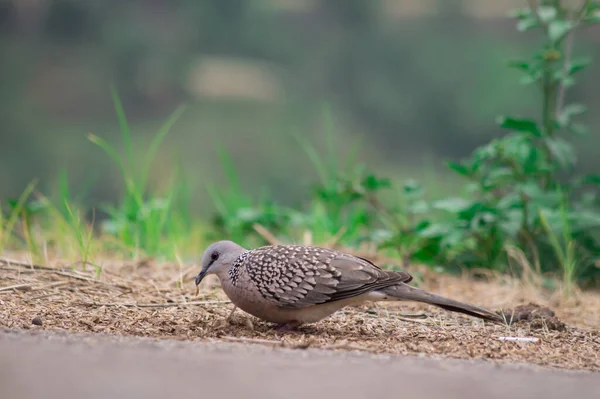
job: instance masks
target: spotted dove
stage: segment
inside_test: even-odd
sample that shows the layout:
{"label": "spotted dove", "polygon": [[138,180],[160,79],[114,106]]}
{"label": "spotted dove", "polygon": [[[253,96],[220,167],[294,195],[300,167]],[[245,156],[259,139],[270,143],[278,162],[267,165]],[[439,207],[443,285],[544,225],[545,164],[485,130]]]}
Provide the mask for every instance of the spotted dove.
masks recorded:
{"label": "spotted dove", "polygon": [[498,315],[482,308],[425,291],[407,284],[413,279],[407,272],[383,270],[367,259],[331,249],[299,245],[271,245],[248,250],[231,241],[218,241],[211,244],[204,252],[201,262],[201,270],[194,281],[197,287],[207,274],[216,274],[224,291],[234,305],[244,311],[261,319],[292,329],[304,324],[316,322],[349,305],[357,305],[367,301],[397,301],[401,300],[416,301],[434,305],[449,311],[458,312],[489,321],[502,323],[503,319]]}

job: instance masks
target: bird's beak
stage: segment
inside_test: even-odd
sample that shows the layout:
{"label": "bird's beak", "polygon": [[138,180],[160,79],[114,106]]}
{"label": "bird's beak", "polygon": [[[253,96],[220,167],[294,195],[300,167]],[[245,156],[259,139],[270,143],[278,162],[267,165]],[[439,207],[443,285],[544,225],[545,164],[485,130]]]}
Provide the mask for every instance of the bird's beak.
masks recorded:
{"label": "bird's beak", "polygon": [[206,270],[201,270],[199,274],[196,276],[195,280],[195,284],[197,287],[206,275]]}

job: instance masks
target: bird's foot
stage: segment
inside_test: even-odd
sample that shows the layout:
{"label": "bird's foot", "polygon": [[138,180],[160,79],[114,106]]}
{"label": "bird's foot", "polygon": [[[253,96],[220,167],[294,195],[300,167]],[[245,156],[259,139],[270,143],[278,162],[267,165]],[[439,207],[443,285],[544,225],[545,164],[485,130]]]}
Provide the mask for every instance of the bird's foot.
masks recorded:
{"label": "bird's foot", "polygon": [[289,332],[293,332],[297,330],[297,329],[302,323],[298,321],[293,321],[283,324],[281,324],[276,327],[276,331],[284,333]]}
{"label": "bird's foot", "polygon": [[[235,305],[232,310],[229,314],[227,318],[223,319],[222,318],[221,325],[223,328],[228,328],[226,327],[231,326],[240,325],[239,321],[237,322],[234,321],[233,316],[236,310],[239,309]],[[252,331],[254,331],[254,327],[253,323],[251,319],[247,317],[244,317],[242,323],[246,327]]]}
{"label": "bird's foot", "polygon": [[232,310],[229,314],[227,318],[226,317],[226,322],[229,324],[231,324],[232,320],[232,317],[237,308],[238,307],[234,305],[234,306]]}

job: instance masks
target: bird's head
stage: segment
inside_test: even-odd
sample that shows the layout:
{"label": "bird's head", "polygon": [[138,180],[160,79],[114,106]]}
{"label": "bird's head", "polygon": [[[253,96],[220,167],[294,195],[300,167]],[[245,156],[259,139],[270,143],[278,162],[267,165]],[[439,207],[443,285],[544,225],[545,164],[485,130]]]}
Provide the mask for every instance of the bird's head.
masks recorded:
{"label": "bird's head", "polygon": [[236,258],[246,250],[244,248],[232,241],[223,240],[212,243],[204,252],[201,259],[201,271],[194,280],[197,287],[207,274],[215,274],[219,275],[227,271]]}

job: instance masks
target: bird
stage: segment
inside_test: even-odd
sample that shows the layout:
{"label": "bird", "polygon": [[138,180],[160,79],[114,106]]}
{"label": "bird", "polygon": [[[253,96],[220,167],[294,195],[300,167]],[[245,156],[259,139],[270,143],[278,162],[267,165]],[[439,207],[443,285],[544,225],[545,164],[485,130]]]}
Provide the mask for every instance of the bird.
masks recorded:
{"label": "bird", "polygon": [[414,301],[433,305],[452,312],[457,312],[495,323],[503,323],[504,319],[499,315],[488,310],[452,299],[409,285],[413,278],[410,274],[404,271],[385,270],[365,258],[333,249],[310,245],[282,244],[265,245],[254,249],[247,249],[230,240],[221,240],[210,243],[201,256],[201,270],[195,278],[196,294],[202,280],[209,274],[216,275],[226,295],[237,308],[264,321],[273,323],[285,331],[295,330],[302,325],[315,323],[331,315],[344,307],[358,305],[368,301]]}

